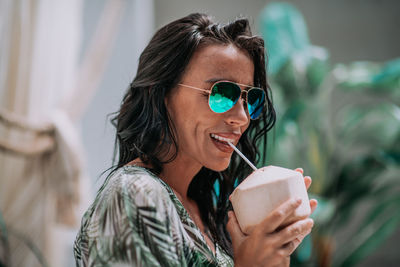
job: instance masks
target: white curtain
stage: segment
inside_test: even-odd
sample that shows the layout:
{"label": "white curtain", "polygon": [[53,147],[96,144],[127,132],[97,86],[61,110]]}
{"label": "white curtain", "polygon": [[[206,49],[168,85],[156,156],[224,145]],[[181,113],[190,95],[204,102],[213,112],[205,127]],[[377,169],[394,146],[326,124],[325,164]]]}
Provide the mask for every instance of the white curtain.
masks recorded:
{"label": "white curtain", "polygon": [[71,240],[66,238],[66,232],[77,229],[83,210],[87,208],[91,192],[85,169],[85,157],[79,132],[76,126],[100,81],[117,31],[123,8],[125,2],[120,0],[107,0],[92,41],[82,59],[80,58],[83,0],[56,1],[52,0],[0,0],[0,177],[0,261],[11,266],[38,266],[47,264],[51,266],[67,266],[67,257],[73,252],[65,250],[72,248]]}

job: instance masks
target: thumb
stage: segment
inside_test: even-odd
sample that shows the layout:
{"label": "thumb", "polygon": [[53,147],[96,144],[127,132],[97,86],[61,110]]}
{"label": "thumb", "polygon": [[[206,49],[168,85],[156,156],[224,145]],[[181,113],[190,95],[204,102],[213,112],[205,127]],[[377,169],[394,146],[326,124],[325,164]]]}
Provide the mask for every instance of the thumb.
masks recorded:
{"label": "thumb", "polygon": [[245,234],[241,231],[239,224],[235,215],[233,211],[229,211],[228,214],[228,222],[226,227],[231,237],[233,245],[241,243],[241,240],[245,238]]}

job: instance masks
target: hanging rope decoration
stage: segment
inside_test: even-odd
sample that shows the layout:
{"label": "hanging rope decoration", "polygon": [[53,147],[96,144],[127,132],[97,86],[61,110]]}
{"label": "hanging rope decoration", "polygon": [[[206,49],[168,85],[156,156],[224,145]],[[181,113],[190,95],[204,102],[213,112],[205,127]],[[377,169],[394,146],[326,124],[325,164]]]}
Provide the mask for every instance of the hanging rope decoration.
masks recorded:
{"label": "hanging rope decoration", "polygon": [[28,121],[22,117],[4,110],[0,110],[0,126],[6,126],[6,132],[9,131],[9,134],[19,134],[23,140],[17,140],[19,142],[11,141],[11,138],[7,138],[3,136],[0,136],[0,151],[26,157],[36,156],[54,150],[55,146],[55,138],[54,140],[55,129],[52,124],[36,125]]}

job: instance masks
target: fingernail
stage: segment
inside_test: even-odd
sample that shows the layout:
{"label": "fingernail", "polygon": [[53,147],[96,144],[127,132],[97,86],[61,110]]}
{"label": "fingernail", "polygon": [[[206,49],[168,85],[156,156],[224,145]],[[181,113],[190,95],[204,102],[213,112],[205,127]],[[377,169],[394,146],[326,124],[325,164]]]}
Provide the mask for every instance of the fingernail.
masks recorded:
{"label": "fingernail", "polygon": [[298,197],[296,199],[296,203],[300,204],[302,201],[302,199]]}

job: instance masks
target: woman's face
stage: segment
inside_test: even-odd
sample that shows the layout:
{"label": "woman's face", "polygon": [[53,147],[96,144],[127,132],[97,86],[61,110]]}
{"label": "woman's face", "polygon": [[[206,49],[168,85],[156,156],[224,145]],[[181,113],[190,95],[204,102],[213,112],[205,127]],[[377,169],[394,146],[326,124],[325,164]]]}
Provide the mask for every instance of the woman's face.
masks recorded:
{"label": "woman's face", "polygon": [[[191,164],[196,164],[217,171],[222,171],[228,167],[233,150],[224,140],[229,140],[236,146],[241,135],[249,126],[250,118],[243,104],[243,100],[239,99],[235,106],[225,113],[215,113],[208,107],[208,96],[205,92],[182,86],[176,86],[165,99],[167,108],[176,129],[178,148],[178,154],[176,159],[186,166],[196,166]],[[254,69],[254,64],[248,55],[233,45],[208,45],[196,51],[190,61],[180,82],[182,84],[209,90],[213,83],[220,80],[227,80],[248,85],[253,85]]]}

